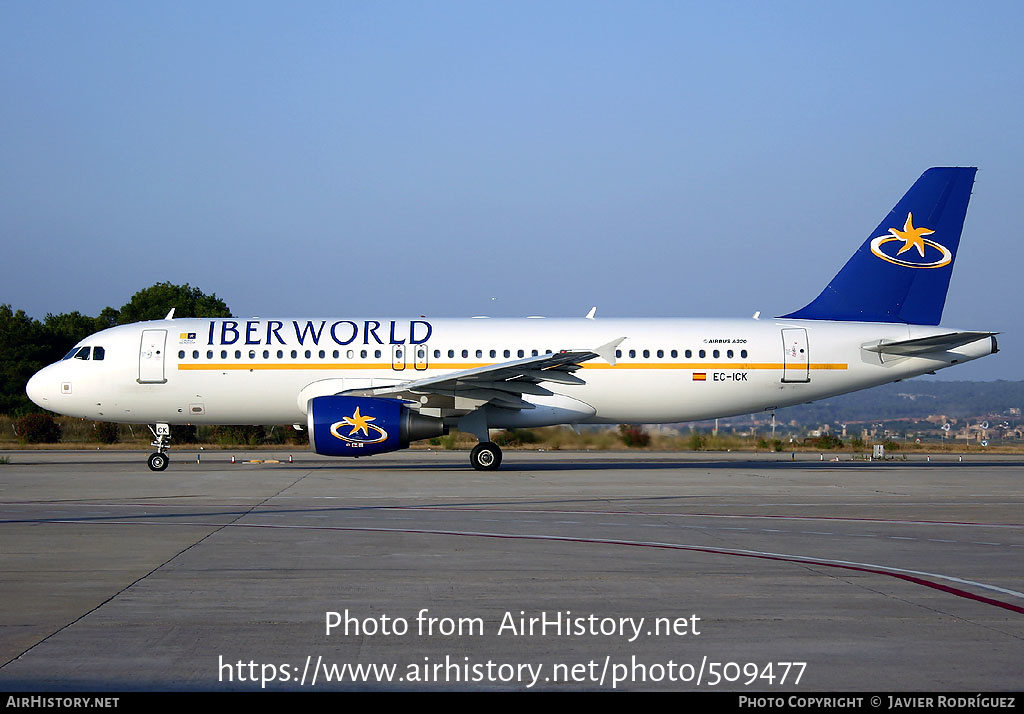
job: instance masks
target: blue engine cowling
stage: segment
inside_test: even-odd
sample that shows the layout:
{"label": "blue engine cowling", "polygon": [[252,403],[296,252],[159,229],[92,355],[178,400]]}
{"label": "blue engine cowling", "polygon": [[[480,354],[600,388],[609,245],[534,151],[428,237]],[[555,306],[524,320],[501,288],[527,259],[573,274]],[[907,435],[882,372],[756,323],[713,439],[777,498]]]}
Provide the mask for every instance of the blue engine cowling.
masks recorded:
{"label": "blue engine cowling", "polygon": [[411,441],[439,436],[447,431],[440,419],[423,416],[407,407],[401,400],[383,398],[335,395],[318,397],[309,401],[307,409],[308,430],[311,448],[318,454],[332,456],[366,456],[406,448]]}

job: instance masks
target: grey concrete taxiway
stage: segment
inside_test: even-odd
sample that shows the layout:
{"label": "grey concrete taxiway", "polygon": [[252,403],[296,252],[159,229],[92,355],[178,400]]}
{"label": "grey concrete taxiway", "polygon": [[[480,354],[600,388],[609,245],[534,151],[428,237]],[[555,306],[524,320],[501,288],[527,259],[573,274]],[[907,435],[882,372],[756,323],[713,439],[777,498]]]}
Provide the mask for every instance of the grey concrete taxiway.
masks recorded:
{"label": "grey concrete taxiway", "polygon": [[139,452],[5,452],[0,477],[0,690],[420,689],[723,689],[765,692],[800,690],[1010,690],[1024,687],[1024,459],[1008,457],[951,456],[880,462],[819,460],[818,455],[629,453],[507,452],[500,472],[473,472],[465,452],[403,452],[357,461],[332,461],[303,453],[245,454],[177,452],[167,472],[151,473]]}

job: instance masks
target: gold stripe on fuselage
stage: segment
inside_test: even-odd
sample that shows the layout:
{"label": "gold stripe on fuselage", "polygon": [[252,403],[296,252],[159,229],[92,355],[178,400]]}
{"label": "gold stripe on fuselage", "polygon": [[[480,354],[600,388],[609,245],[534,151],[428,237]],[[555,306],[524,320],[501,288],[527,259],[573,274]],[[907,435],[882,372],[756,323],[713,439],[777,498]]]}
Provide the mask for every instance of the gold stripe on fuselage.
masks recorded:
{"label": "gold stripe on fuselage", "polygon": [[[392,363],[254,363],[179,363],[176,368],[181,371],[204,370],[387,370],[398,371],[463,370],[493,366],[501,363],[432,363],[417,369],[413,363],[407,363],[404,369],[394,370]],[[627,363],[620,363],[613,365],[601,363],[581,365],[583,369],[632,369],[655,370],[708,370],[729,371],[752,370],[783,370],[786,366],[782,363]],[[807,367],[812,370],[848,370],[848,363],[810,363]],[[793,364],[790,369],[801,369],[803,365]]]}

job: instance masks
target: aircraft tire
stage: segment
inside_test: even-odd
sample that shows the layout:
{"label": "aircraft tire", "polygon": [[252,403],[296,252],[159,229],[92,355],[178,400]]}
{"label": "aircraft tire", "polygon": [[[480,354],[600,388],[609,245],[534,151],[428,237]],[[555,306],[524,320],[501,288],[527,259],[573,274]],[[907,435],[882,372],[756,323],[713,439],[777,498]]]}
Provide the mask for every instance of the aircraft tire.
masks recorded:
{"label": "aircraft tire", "polygon": [[157,452],[150,455],[148,459],[148,465],[151,470],[156,471],[162,471],[166,469],[169,463],[169,459],[167,455],[162,453]]}
{"label": "aircraft tire", "polygon": [[501,464],[502,458],[502,452],[500,448],[492,442],[482,442],[473,448],[470,457],[471,464],[475,470],[497,470]]}

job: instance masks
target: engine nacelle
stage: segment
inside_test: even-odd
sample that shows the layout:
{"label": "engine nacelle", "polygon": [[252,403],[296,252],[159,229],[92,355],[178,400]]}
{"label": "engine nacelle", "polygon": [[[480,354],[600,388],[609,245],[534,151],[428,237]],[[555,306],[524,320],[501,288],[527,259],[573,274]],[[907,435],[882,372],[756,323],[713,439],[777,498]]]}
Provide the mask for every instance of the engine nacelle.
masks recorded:
{"label": "engine nacelle", "polygon": [[317,397],[308,401],[307,422],[311,448],[318,454],[332,456],[366,456],[406,448],[411,441],[443,435],[447,431],[440,419],[423,416],[407,407],[400,399],[335,395]]}

